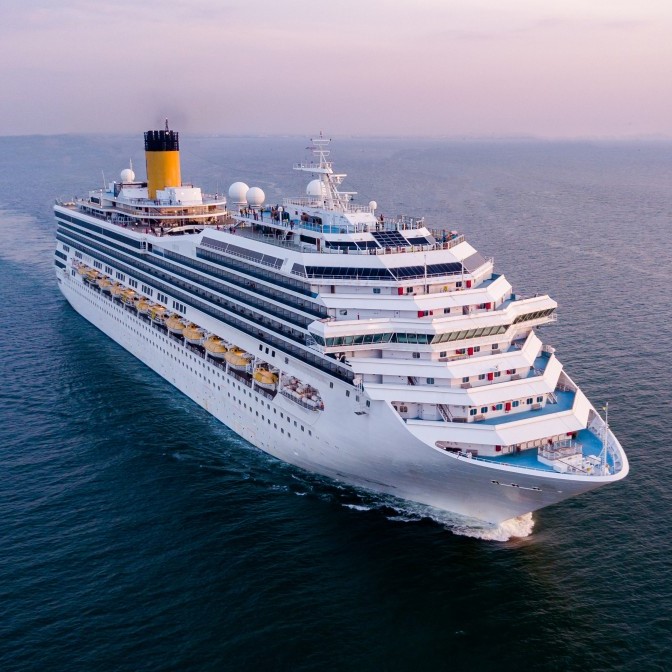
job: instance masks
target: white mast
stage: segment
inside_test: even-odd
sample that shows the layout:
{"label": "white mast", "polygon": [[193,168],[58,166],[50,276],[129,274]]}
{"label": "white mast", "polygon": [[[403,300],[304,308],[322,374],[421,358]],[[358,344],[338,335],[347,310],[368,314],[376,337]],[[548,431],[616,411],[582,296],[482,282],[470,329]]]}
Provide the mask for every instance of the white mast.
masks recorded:
{"label": "white mast", "polygon": [[605,421],[604,430],[602,451],[600,456],[601,460],[601,465],[602,473],[608,473],[607,454],[607,444],[609,427],[608,420],[608,402],[605,402],[605,406],[602,408],[605,412]]}

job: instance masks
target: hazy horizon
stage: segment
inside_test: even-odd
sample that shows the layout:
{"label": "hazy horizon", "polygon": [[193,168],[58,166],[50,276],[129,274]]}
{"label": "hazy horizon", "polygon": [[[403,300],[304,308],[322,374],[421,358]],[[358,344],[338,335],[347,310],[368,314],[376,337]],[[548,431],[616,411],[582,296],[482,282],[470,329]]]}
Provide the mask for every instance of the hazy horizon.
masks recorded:
{"label": "hazy horizon", "polygon": [[491,0],[382,0],[319,6],[300,0],[275,5],[267,1],[149,0],[140,5],[123,0],[110,4],[71,0],[55,5],[43,0],[4,0],[0,32],[0,135],[127,134],[162,126],[166,116],[173,127],[187,134],[239,136],[306,136],[321,131],[342,137],[418,137],[460,139],[672,139],[672,99],[668,84],[672,55],[672,4],[657,0],[598,0],[547,7],[535,0],[513,0],[504,7]]}

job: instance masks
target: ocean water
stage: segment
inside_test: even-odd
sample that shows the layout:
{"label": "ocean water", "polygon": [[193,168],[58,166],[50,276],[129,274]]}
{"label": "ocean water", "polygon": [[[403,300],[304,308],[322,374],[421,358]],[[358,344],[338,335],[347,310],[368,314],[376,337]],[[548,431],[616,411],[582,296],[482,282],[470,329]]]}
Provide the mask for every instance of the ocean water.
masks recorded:
{"label": "ocean water", "polygon": [[[384,214],[425,215],[431,226],[459,229],[523,294],[550,293],[559,303],[560,320],[542,335],[595,404],[610,401],[610,421],[631,459],[631,475],[624,481],[499,527],[474,525],[447,514],[336,484],[276,461],[245,443],[77,315],[57,292],[53,268],[53,198],[78,195],[116,177],[131,157],[138,173],[143,173],[142,137],[0,137],[0,401],[0,669],[4,671],[265,670],[672,670],[672,448],[670,383],[672,246],[672,143],[568,143],[378,139],[334,139],[332,157],[361,203],[375,198]],[[215,193],[238,179],[265,189],[269,203],[303,191],[305,180],[290,167],[305,156],[306,138],[182,137],[183,177]]]}

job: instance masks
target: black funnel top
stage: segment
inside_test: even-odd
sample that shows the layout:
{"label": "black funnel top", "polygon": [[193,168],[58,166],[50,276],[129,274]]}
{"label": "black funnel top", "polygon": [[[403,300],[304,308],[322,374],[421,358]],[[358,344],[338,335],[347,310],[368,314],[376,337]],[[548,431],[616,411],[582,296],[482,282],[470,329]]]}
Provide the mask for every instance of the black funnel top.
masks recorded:
{"label": "black funnel top", "polygon": [[162,151],[179,151],[179,136],[178,132],[167,130],[151,130],[144,133],[145,147],[145,151],[159,152]]}

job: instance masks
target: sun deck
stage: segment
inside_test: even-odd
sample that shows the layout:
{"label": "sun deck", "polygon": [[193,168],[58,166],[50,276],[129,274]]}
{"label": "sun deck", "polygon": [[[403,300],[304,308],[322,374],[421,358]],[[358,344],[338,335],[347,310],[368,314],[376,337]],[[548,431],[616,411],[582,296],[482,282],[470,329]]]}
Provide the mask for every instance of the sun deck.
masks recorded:
{"label": "sun deck", "polygon": [[[365,234],[379,234],[412,230],[418,229],[420,220],[404,217],[369,225],[336,225],[318,224],[308,221],[304,221],[294,216],[287,218],[275,217],[271,210],[264,209],[245,214],[234,214],[236,232],[251,238],[286,248],[300,250],[305,247],[293,241],[303,234],[307,234],[316,241],[314,234],[358,235],[352,239],[352,247],[345,249],[338,247],[329,247],[324,240],[317,251],[326,254],[382,255],[395,253],[400,250],[427,251],[450,249],[464,241],[464,236],[454,231],[428,230],[435,242],[431,242],[423,235],[417,240],[426,242],[413,243],[413,238],[407,239],[399,234],[399,244],[389,246],[380,241],[376,241]],[[286,211],[275,215],[287,215]]]}

